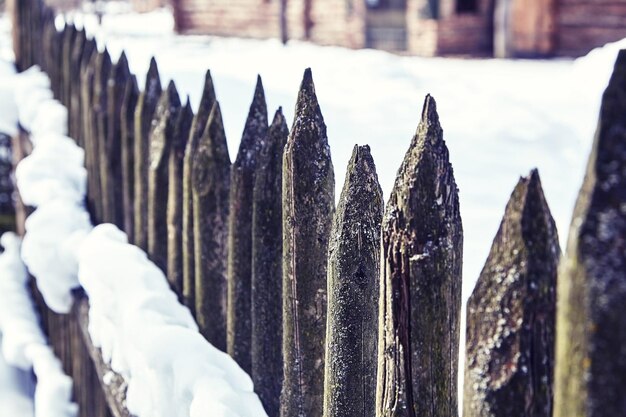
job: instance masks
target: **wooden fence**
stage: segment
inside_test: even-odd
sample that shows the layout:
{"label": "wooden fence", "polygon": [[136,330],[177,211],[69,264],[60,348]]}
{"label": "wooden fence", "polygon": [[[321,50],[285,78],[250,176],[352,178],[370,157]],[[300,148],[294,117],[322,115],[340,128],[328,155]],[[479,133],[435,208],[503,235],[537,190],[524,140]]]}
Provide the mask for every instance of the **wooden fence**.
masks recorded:
{"label": "wooden fence", "polygon": [[[368,146],[355,146],[339,202],[335,208],[335,180],[325,126],[310,70],[306,71],[299,92],[293,125],[290,131],[279,108],[270,124],[262,84],[259,77],[237,155],[231,165],[219,106],[209,71],[197,115],[180,98],[173,81],[162,87],[156,61],[152,60],[143,88],[139,87],[124,54],[116,62],[79,28],[69,24],[56,28],[53,11],[40,0],[12,1],[16,63],[20,70],[38,64],[50,77],[55,95],[69,110],[69,133],[84,150],[89,183],[86,203],[94,223],[109,222],[118,226],[165,272],[174,291],[194,315],[204,338],[229,354],[251,375],[269,417],[456,416],[463,238],[458,192],[433,97],[426,97],[419,126],[400,169],[386,209]],[[556,231],[536,170],[517,184],[468,307],[464,413],[465,417],[527,415],[550,417],[554,410],[554,389],[557,267],[561,256]],[[125,383],[117,374],[109,385],[100,382],[110,370],[90,340],[87,328],[89,304],[80,290],[72,313],[65,316],[50,313],[32,284],[46,333],[73,380],[81,416],[128,416],[124,403]],[[623,353],[608,352],[617,356],[616,370],[587,370],[616,376],[604,389],[625,394]],[[21,159],[28,151],[27,131],[14,141],[14,158]],[[589,318],[569,313],[558,319],[572,329]],[[624,319],[617,335],[597,334],[601,341],[624,342]],[[594,399],[584,382],[589,374],[572,374],[581,381],[575,391]],[[626,412],[624,404],[606,394],[614,415]],[[560,356],[556,366],[565,369],[571,364],[569,356]],[[568,413],[558,415],[604,415],[590,412]]]}

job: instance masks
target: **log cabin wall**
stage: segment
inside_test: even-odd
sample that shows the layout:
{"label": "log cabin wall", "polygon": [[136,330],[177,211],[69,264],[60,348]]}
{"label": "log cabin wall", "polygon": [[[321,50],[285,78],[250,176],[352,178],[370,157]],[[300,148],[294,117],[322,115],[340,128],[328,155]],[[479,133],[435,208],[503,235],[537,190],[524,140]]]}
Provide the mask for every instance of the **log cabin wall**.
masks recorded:
{"label": "log cabin wall", "polygon": [[[280,0],[177,0],[177,27],[181,33],[260,38],[280,38]],[[307,39],[323,45],[335,45],[356,48],[364,46],[364,23],[362,2],[356,1],[318,0],[311,3],[309,36],[307,38],[305,18],[305,1],[291,1],[287,3],[287,29],[289,39],[302,40]],[[133,0],[137,2],[146,2],[146,0]]]}
{"label": "log cabin wall", "polygon": [[626,37],[626,0],[558,0],[557,24],[558,28],[558,45],[556,49],[556,54],[562,56],[583,56],[594,48]]}
{"label": "log cabin wall", "polygon": [[[384,12],[365,8],[365,0],[290,0],[287,9],[288,38],[296,40],[308,40],[324,45],[334,45],[355,48],[369,47],[396,51],[425,56],[450,55],[512,57],[582,56],[594,48],[626,37],[626,0],[406,0],[406,40],[400,49],[396,43],[372,39],[372,24],[377,25],[384,20]],[[178,31],[184,33],[260,38],[280,38],[279,12],[280,0],[131,0],[138,11],[146,11],[167,3],[175,6]],[[308,2],[312,7],[306,19],[305,6]],[[305,20],[309,21],[310,30],[307,37]]]}

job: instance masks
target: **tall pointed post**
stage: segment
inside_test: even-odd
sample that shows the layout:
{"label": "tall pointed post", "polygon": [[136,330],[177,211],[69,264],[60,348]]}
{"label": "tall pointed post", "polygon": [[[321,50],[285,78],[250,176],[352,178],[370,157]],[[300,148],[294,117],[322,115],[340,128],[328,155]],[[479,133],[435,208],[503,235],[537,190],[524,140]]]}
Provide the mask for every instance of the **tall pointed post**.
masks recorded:
{"label": "tall pointed post", "polygon": [[520,414],[520,409],[528,415],[540,417],[552,417],[557,270],[560,254],[557,231],[542,190],[538,172],[534,169],[529,176],[520,179],[507,205],[504,216],[485,265],[467,305],[467,327],[463,417],[504,417]]}
{"label": "tall pointed post", "polygon": [[284,377],[281,398],[281,416],[288,417],[322,416],[323,410],[323,395],[327,277],[327,253],[334,210],[334,174],[324,120],[316,96],[311,70],[306,69],[296,104],[294,121],[284,153],[283,168],[283,332]]}
{"label": "tall pointed post", "polygon": [[122,183],[123,229],[127,234],[130,242],[134,242],[134,198],[135,194],[134,175],[135,126],[135,112],[139,95],[139,90],[136,78],[132,73],[130,77],[126,82],[121,108],[120,134]]}
{"label": "tall pointed post", "polygon": [[94,83],[93,109],[95,114],[95,120],[96,132],[93,151],[94,151],[94,162],[97,167],[97,184],[98,200],[95,204],[98,222],[108,222],[109,218],[105,218],[105,209],[107,198],[105,187],[108,179],[107,160],[107,146],[108,138],[109,120],[112,116],[108,112],[108,103],[110,99],[108,95],[108,83],[113,67],[113,65],[108,51],[105,47],[104,51],[97,55],[96,68]]}
{"label": "tall pointed post", "polygon": [[69,100],[70,102],[68,115],[69,119],[69,136],[73,138],[78,142],[80,134],[80,116],[81,68],[82,57],[87,46],[87,40],[85,30],[79,30],[71,52],[70,63],[70,78],[71,88]]}
{"label": "tall pointed post", "polygon": [[222,351],[226,351],[227,291],[227,247],[230,177],[231,164],[219,104],[215,102],[210,114],[206,127],[198,142],[192,165],[191,177],[192,185],[195,264],[195,303],[196,319],[201,333],[209,342]]}
{"label": "tall pointed post", "polygon": [[135,115],[134,184],[135,189],[134,208],[135,219],[134,224],[134,244],[147,251],[148,210],[148,175],[150,140],[150,135],[152,123],[157,104],[162,94],[162,88],[156,60],[152,57],[146,79],[144,91],[141,92],[136,106]]}
{"label": "tall pointed post", "polygon": [[437,417],[457,415],[457,369],[459,342],[459,315],[461,307],[462,229],[459,207],[458,192],[438,116],[435,101],[431,96],[426,96],[421,121],[398,173],[385,213],[382,230],[379,360],[376,407],[377,416]]}
{"label": "tall pointed post", "polygon": [[279,403],[283,374],[282,345],[282,301],[280,296],[282,291],[282,161],[284,149],[289,133],[282,109],[278,109],[271,124],[260,156],[254,181],[253,202],[252,247],[252,292],[251,375],[259,397],[269,417],[279,417]]}
{"label": "tall pointed post", "polygon": [[328,303],[324,392],[324,417],[375,417],[377,358],[379,282],[380,260],[380,235],[383,210],[383,197],[369,146],[355,146],[348,166],[346,178],[335,216],[329,246],[328,277]]}
{"label": "tall pointed post", "polygon": [[[90,103],[92,92],[92,86],[89,77],[93,78],[93,71],[88,68],[93,56],[97,51],[96,43],[94,39],[87,39],[80,59],[80,90],[76,93],[78,94],[79,104],[77,108],[76,128],[79,133],[77,137],[73,138],[77,140],[78,145],[84,148],[86,152],[85,142],[87,133],[89,129],[87,116],[90,110]],[[85,154],[85,162],[87,162],[87,152]]]}
{"label": "tall pointed post", "polygon": [[246,121],[238,154],[231,170],[228,252],[228,306],[227,329],[227,351],[246,372],[251,372],[251,286],[252,264],[252,222],[254,177],[260,153],[268,128],[268,118],[264,92],[260,76],[258,77],[253,100]]}
{"label": "tall pointed post", "polygon": [[195,261],[193,211],[193,198],[192,177],[194,156],[197,152],[199,140],[203,134],[216,99],[211,73],[207,71],[205,77],[203,92],[198,110],[193,120],[190,132],[190,136],[186,146],[183,164],[182,229],[183,261],[182,267],[183,281],[182,296],[183,302],[195,316]]}
{"label": "tall pointed post", "polygon": [[584,181],[575,207],[568,239],[567,252],[560,267],[558,281],[556,365],[555,378],[555,417],[593,417],[626,415],[626,324],[624,305],[626,298],[626,257],[624,253],[624,239],[626,229],[626,50],[620,50],[612,75],[602,99],[598,125]]}
{"label": "tall pointed post", "polygon": [[181,104],[178,92],[173,81],[169,82],[167,89],[162,94],[154,114],[154,121],[150,134],[150,144],[148,174],[148,189],[147,244],[148,248],[147,252],[150,258],[163,272],[167,272],[168,243],[167,210],[168,196],[169,164],[175,132],[181,109]]}
{"label": "tall pointed post", "polygon": [[190,135],[190,131],[194,115],[188,99],[186,104],[181,110],[173,132],[168,171],[169,178],[168,183],[167,220],[167,246],[168,250],[167,271],[167,277],[173,290],[182,300],[183,278],[183,251],[182,240],[183,202],[183,165],[185,148]]}
{"label": "tall pointed post", "polygon": [[123,216],[123,192],[122,177],[121,120],[125,115],[120,112],[124,101],[124,95],[130,75],[130,71],[126,55],[123,51],[117,62],[112,68],[108,82],[107,91],[107,98],[108,126],[104,145],[101,151],[103,166],[103,173],[101,181],[103,194],[103,216],[104,220],[117,226],[121,229],[124,225]]}

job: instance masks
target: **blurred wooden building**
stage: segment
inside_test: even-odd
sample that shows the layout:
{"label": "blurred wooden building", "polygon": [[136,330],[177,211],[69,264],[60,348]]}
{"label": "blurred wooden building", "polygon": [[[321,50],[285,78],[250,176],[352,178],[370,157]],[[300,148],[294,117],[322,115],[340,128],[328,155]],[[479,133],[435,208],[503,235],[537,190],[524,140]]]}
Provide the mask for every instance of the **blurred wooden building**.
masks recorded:
{"label": "blurred wooden building", "polygon": [[167,1],[173,7],[177,29],[183,33],[262,38],[282,38],[306,40],[326,45],[336,45],[354,48],[374,48],[427,56],[444,55],[494,56],[503,57],[581,56],[594,48],[626,37],[626,0],[131,0],[142,10],[148,10]]}

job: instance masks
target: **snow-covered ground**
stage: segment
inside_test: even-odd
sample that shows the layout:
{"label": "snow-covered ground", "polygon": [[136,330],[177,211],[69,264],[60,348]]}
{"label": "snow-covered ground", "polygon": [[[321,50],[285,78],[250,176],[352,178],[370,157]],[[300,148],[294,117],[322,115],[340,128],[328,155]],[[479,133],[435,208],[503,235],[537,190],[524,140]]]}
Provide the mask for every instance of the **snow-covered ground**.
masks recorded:
{"label": "snow-covered ground", "polygon": [[[189,94],[194,106],[199,102],[205,70],[211,68],[223,113],[231,156],[235,156],[258,72],[263,78],[270,112],[282,104],[288,120],[292,119],[297,90],[304,68],[312,67],[319,100],[325,117],[336,173],[337,190],[342,187],[348,159],[354,143],[371,145],[383,191],[388,197],[397,171],[417,124],[424,96],[429,93],[435,97],[459,188],[464,229],[464,300],[469,296],[486,257],[509,196],[518,178],[534,167],[539,168],[547,198],[560,231],[561,241],[565,241],[573,204],[581,182],[596,123],[601,94],[610,74],[617,50],[626,46],[626,41],[606,46],[578,60],[525,61],[483,60],[402,57],[371,50],[357,51],[292,42],[286,48],[273,39],[265,41],[206,37],[183,37],[173,34],[171,14],[164,11],[143,15],[118,13],[105,16],[100,28],[92,16],[77,16],[105,42],[115,59],[123,48],[129,56],[131,68],[142,79],[152,55],[156,56],[164,82],[173,77],[181,93]],[[0,34],[0,56],[8,56],[6,39]]]}

